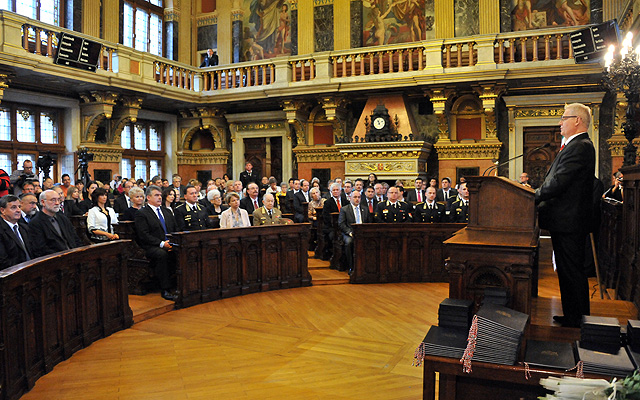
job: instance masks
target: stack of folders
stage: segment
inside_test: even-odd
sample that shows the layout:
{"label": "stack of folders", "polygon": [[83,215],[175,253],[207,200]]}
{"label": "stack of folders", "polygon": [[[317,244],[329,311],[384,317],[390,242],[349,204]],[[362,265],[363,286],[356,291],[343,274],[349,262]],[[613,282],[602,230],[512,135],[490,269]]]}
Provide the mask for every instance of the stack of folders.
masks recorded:
{"label": "stack of folders", "polygon": [[572,368],[576,365],[573,346],[571,342],[559,342],[532,340],[527,340],[527,346],[524,361],[530,365],[547,368],[555,368],[564,370],[568,370]]}
{"label": "stack of folders", "polygon": [[613,354],[609,353],[585,349],[578,346],[578,359],[583,362],[583,371],[586,373],[592,373],[610,376],[624,377],[633,373],[635,367],[625,349],[620,346],[617,352]]}
{"label": "stack of folders", "polygon": [[467,339],[468,333],[466,330],[446,328],[432,325],[422,343],[422,347],[424,354],[429,355],[454,358],[458,359],[462,358],[467,345]]}
{"label": "stack of folders", "polygon": [[628,320],[626,337],[627,339],[627,351],[636,368],[636,369],[640,368],[640,320]]}
{"label": "stack of folders", "polygon": [[484,297],[483,304],[494,304],[502,306],[506,306],[508,302],[508,292],[506,288],[496,287],[488,287],[484,289]]}
{"label": "stack of folders", "polygon": [[473,309],[473,301],[471,300],[453,299],[447,298],[440,303],[438,313],[439,317],[439,321],[438,325],[441,327],[465,330],[463,331],[468,331],[471,323]]}
{"label": "stack of folders", "polygon": [[505,307],[493,304],[486,304],[481,307],[477,313],[477,338],[475,351],[473,357],[473,361],[477,361],[498,364],[514,365],[519,352],[522,335],[529,319],[528,315]]}
{"label": "stack of folders", "polygon": [[607,317],[589,316],[585,315],[582,319],[580,342],[580,347],[590,350],[615,354],[619,351],[621,344],[621,331],[619,322],[617,318]]}

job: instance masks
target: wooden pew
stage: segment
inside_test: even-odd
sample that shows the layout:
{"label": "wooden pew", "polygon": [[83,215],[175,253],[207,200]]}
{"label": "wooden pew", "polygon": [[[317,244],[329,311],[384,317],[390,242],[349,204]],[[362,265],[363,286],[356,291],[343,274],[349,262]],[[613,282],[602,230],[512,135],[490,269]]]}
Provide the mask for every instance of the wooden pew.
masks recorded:
{"label": "wooden pew", "polygon": [[150,292],[159,290],[158,284],[155,278],[154,269],[146,258],[144,250],[135,242],[135,223],[132,221],[119,221],[118,225],[114,225],[114,232],[119,235],[120,239],[125,239],[130,240],[127,250],[128,260],[128,287],[129,293],[136,295],[144,295]]}
{"label": "wooden pew", "polygon": [[442,242],[467,225],[458,223],[387,223],[353,224],[354,240],[354,252],[355,256],[354,269],[350,279],[351,283],[423,282],[448,282],[448,275],[445,269],[445,254]]}
{"label": "wooden pew", "polygon": [[281,289],[311,285],[311,276],[308,271],[308,257],[307,250],[310,224],[271,225],[264,226],[206,230],[175,233],[171,235],[171,242],[176,244],[175,249],[177,262],[176,271],[178,287],[178,297],[175,307],[186,307],[222,298],[262,291]]}
{"label": "wooden pew", "polygon": [[322,216],[323,208],[321,207],[319,208],[315,208],[317,220],[316,221],[315,233],[316,233],[315,241],[314,258],[321,259],[323,254],[325,245],[323,229],[323,220]]}
{"label": "wooden pew", "polygon": [[0,339],[3,343],[0,347],[0,399],[16,399],[33,387],[37,379],[52,370],[54,366],[95,341],[132,325],[132,313],[128,303],[126,250],[129,241],[118,240],[79,248],[34,259],[0,271]]}
{"label": "wooden pew", "polygon": [[75,215],[77,216],[71,216],[70,219],[75,230],[78,236],[84,245],[90,245],[94,243],[90,240],[89,233],[87,227],[87,217],[85,216]]}
{"label": "wooden pew", "polygon": [[331,223],[334,234],[334,238],[332,246],[333,253],[330,260],[330,265],[332,269],[345,270],[347,265],[344,259],[343,252],[344,254],[344,240],[342,236],[342,233],[338,225],[339,214],[339,212],[331,213]]}

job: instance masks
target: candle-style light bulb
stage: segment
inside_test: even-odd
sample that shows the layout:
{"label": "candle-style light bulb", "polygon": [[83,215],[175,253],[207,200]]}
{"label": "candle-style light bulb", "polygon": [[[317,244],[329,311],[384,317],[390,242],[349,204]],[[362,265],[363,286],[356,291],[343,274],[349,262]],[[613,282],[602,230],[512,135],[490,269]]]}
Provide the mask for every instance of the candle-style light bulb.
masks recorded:
{"label": "candle-style light bulb", "polygon": [[615,47],[614,45],[610,45],[606,54],[604,58],[605,62],[605,66],[607,70],[608,72],[610,68],[610,67],[613,62],[614,58]]}
{"label": "candle-style light bulb", "polygon": [[633,35],[631,31],[629,31],[626,35],[624,40],[622,44],[622,47],[620,53],[622,58],[624,58],[629,52],[631,48],[632,44]]}

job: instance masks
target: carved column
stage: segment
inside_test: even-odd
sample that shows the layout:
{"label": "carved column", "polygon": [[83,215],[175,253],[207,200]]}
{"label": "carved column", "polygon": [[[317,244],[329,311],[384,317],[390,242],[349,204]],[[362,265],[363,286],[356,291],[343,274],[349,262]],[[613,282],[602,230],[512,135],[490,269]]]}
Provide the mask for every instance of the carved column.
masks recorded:
{"label": "carved column", "polygon": [[455,25],[454,4],[454,0],[439,0],[435,2],[435,34],[437,39],[446,39],[455,37],[454,27]]}
{"label": "carved column", "polygon": [[287,123],[294,128],[296,134],[298,146],[310,144],[307,132],[308,119],[311,108],[311,104],[309,102],[301,100],[286,100],[281,103],[286,115]]}
{"label": "carved column", "polygon": [[0,72],[0,101],[2,101],[4,93],[4,90],[8,88],[11,78],[11,74],[6,72]]}
{"label": "carved column", "polygon": [[111,127],[108,138],[108,143],[118,146],[120,146],[121,131],[129,121],[135,123],[143,100],[143,98],[138,96],[122,96],[122,105],[117,105],[114,109],[113,118],[111,118]]}
{"label": "carved column", "polygon": [[165,8],[164,13],[165,42],[164,44],[165,48],[165,57],[169,59],[177,61],[178,59],[179,27],[180,13],[178,9],[172,8]]}
{"label": "carved column", "polygon": [[80,106],[82,117],[82,128],[81,143],[95,143],[95,135],[98,128],[103,121],[112,117],[114,107],[118,98],[118,94],[106,91],[94,91],[87,93],[79,94],[83,102]]}
{"label": "carved column", "polygon": [[241,51],[243,36],[243,21],[244,11],[241,9],[231,9],[232,31],[232,62],[237,63],[242,61],[241,56]]}
{"label": "carved column", "polygon": [[92,0],[83,0],[82,27],[82,31],[86,34],[95,37],[100,37],[100,14],[101,2]]}
{"label": "carved column", "polygon": [[346,106],[348,103],[347,99],[334,97],[324,97],[319,100],[325,112],[327,120],[331,122],[333,127],[334,143],[340,143],[347,140],[346,123],[346,117],[347,113]]}
{"label": "carved column", "polygon": [[496,102],[499,96],[505,89],[504,85],[497,85],[494,83],[488,83],[481,86],[475,86],[474,89],[482,102],[483,110],[484,108],[485,126],[485,132],[483,132],[483,139],[489,142],[498,142],[497,135],[496,116],[495,114]]}
{"label": "carved column", "polygon": [[426,91],[426,93],[429,97],[434,109],[434,113],[438,119],[438,142],[450,143],[451,139],[449,126],[447,104],[448,100],[454,92],[454,89],[436,88]]}
{"label": "carved column", "polygon": [[[103,10],[103,27],[104,39],[113,43],[118,43],[120,36],[119,30],[120,24],[112,22],[120,20],[120,0],[102,0]],[[78,0],[74,0],[74,4]]]}
{"label": "carved column", "polygon": [[[625,136],[624,137],[623,127],[625,120],[625,116],[628,106],[625,96],[621,93],[617,93],[616,101],[614,129],[614,134],[607,141],[611,153],[612,163],[612,169],[614,173],[623,164],[624,154],[624,149],[628,142]],[[634,142],[638,143],[640,140],[636,139]]]}

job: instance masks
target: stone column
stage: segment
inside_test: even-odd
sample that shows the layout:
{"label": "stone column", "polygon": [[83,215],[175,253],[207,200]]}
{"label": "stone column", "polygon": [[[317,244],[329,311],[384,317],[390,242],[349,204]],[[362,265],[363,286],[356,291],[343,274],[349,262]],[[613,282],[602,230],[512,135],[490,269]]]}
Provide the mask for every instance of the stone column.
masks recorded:
{"label": "stone column", "polygon": [[[120,24],[115,22],[120,20],[120,1],[116,0],[102,0],[103,8],[103,31],[104,39],[111,42],[115,43],[119,43],[120,34],[119,30]],[[74,3],[79,0],[73,0]]]}
{"label": "stone column", "polygon": [[494,0],[479,0],[479,34],[489,34],[500,33],[500,5],[498,1]]}
{"label": "stone column", "polygon": [[350,44],[350,48],[357,48],[363,46],[363,7],[362,0],[351,0],[350,15],[351,18],[350,23],[350,29],[351,33]]}
{"label": "stone column", "polygon": [[314,9],[312,1],[305,0],[298,3],[298,27],[304,27],[304,29],[298,29],[298,54],[310,54],[314,52],[314,24],[313,15]]}
{"label": "stone column", "polygon": [[455,34],[454,0],[437,0],[435,3],[435,34],[437,39],[442,39],[453,38]]}
{"label": "stone column", "polygon": [[101,5],[99,0],[83,0],[82,9],[83,9],[82,18],[82,32],[88,35],[95,37],[100,37],[100,13]]}
{"label": "stone column", "polygon": [[235,9],[231,11],[232,51],[232,62],[235,63],[241,62],[241,53],[243,29],[243,22],[242,20],[245,12],[241,9]]}
{"label": "stone column", "polygon": [[334,50],[342,50],[350,48],[351,30],[351,9],[350,2],[339,1],[334,3],[333,7],[334,7],[333,13],[334,17],[333,21],[334,33]]}
{"label": "stone column", "polygon": [[172,8],[166,8],[164,11],[164,18],[165,36],[164,51],[165,57],[172,60],[178,60],[178,40],[179,24],[180,12]]}
{"label": "stone column", "polygon": [[291,13],[290,14],[291,19],[290,24],[291,32],[290,37],[291,35],[291,55],[293,56],[298,55],[298,4],[297,0],[290,0]]}

